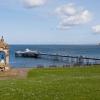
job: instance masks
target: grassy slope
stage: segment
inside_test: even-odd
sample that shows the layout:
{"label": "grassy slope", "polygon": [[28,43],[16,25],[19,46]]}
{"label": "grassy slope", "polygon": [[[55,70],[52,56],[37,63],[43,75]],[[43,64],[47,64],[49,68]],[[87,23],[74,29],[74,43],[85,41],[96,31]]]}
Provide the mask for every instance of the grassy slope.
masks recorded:
{"label": "grassy slope", "polygon": [[99,66],[97,67],[79,68],[62,68],[40,69],[35,69],[31,70],[28,74],[28,78],[24,79],[0,80],[0,100],[100,100],[100,68]]}

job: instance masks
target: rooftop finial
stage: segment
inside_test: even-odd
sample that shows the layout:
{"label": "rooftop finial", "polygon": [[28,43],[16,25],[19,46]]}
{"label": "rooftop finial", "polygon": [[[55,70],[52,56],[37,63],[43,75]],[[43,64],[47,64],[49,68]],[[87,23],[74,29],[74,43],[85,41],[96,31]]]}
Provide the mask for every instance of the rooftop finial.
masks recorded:
{"label": "rooftop finial", "polygon": [[2,35],[1,41],[4,42],[4,39]]}

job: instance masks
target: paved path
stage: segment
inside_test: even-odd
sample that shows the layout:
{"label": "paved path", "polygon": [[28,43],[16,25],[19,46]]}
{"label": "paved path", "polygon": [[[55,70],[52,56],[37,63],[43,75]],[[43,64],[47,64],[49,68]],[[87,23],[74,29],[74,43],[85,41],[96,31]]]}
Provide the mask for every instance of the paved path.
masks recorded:
{"label": "paved path", "polygon": [[12,68],[12,69],[6,72],[0,72],[0,80],[10,79],[19,78],[26,78],[27,76],[27,74],[30,69],[28,68]]}

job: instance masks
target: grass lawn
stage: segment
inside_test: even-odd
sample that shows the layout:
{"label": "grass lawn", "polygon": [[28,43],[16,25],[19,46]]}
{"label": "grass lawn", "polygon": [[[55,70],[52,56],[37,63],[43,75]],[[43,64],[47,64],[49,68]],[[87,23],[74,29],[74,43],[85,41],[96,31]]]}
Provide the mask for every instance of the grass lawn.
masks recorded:
{"label": "grass lawn", "polygon": [[24,79],[18,78],[12,78],[4,80],[0,80],[0,100],[100,100],[100,66],[94,66],[96,67],[78,68],[80,67],[70,68],[54,68],[36,69],[31,69],[28,73],[27,78],[22,78]]}

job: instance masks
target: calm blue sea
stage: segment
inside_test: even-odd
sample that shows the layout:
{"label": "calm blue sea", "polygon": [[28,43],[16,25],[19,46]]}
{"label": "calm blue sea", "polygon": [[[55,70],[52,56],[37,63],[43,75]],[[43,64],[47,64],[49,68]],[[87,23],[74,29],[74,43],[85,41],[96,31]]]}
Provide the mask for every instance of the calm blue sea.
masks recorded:
{"label": "calm blue sea", "polygon": [[100,46],[98,45],[10,45],[10,63],[12,67],[35,67],[41,65],[45,66],[54,65],[62,65],[66,63],[64,62],[60,62],[46,59],[42,59],[28,58],[16,58],[15,55],[15,51],[20,50],[25,50],[27,48],[32,50],[36,50],[44,53],[55,53],[65,55],[80,56],[80,55],[89,57],[93,57],[100,58]]}

